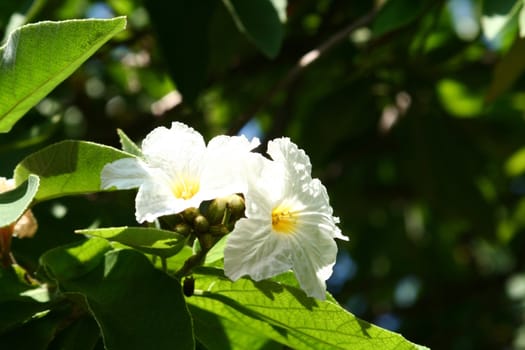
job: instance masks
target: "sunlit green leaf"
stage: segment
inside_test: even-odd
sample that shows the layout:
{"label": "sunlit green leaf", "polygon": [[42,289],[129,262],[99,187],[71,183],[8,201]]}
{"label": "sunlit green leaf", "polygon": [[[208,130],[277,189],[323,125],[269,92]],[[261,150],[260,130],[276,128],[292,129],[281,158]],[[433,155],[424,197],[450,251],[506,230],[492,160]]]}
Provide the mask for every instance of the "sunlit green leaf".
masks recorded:
{"label": "sunlit green leaf", "polygon": [[112,228],[90,229],[74,231],[77,233],[103,238],[111,241],[115,241],[134,248],[143,252],[163,257],[168,257],[177,254],[183,247],[186,242],[185,237],[175,232],[170,231],[144,227],[116,227]]}
{"label": "sunlit green leaf", "polygon": [[38,190],[40,182],[38,176],[33,175],[31,174],[24,182],[11,191],[0,193],[0,227],[8,226],[22,216],[29,206]]}
{"label": "sunlit green leaf", "polygon": [[253,0],[249,1],[237,0],[222,0],[230,12],[239,30],[243,33],[268,57],[273,58],[277,55],[280,50],[284,34],[284,29],[280,19],[278,10],[270,0]]}
{"label": "sunlit green leaf", "polygon": [[221,350],[225,349],[242,350],[249,348],[255,350],[259,349],[264,350],[280,350],[283,348],[281,344],[275,342],[261,334],[258,330],[241,327],[237,323],[206,310],[189,304],[189,309],[194,322],[195,332],[196,338],[210,350]]}
{"label": "sunlit green leaf", "polygon": [[34,199],[40,201],[62,196],[100,191],[100,173],[106,164],[118,159],[134,156],[111,147],[83,141],[63,141],[43,149],[27,157],[16,167],[14,175],[16,183],[22,183],[31,173],[40,176],[40,187]]}
{"label": "sunlit green leaf", "polygon": [[139,157],[142,156],[142,152],[140,148],[120,129],[118,129],[117,132],[119,136],[120,141],[122,148],[122,150],[126,152],[134,155]]}
{"label": "sunlit green leaf", "polygon": [[0,115],[0,132],[6,132],[32,107],[75,70],[106,42],[117,33],[125,29],[126,21],[124,17],[106,20],[102,19],[74,20],[59,22],[42,22],[23,26],[11,33],[7,42],[0,50]]}
{"label": "sunlit green leaf", "polygon": [[333,301],[321,301],[307,297],[300,289],[270,280],[255,282],[248,279],[241,279],[233,283],[223,276],[221,270],[203,269],[208,274],[194,274],[196,290],[202,291],[187,299],[188,303],[199,308],[209,311],[227,319],[238,328],[245,328],[293,348],[336,349],[417,349],[416,345],[408,341],[398,334],[380,328],[358,319]]}
{"label": "sunlit green leaf", "polygon": [[206,255],[205,262],[206,265],[212,264],[221,259],[223,259],[224,255],[224,248],[226,244],[227,238],[227,236],[224,236],[214,245]]}
{"label": "sunlit green leaf", "polygon": [[59,281],[63,281],[80,277],[86,274],[97,267],[104,260],[104,254],[109,251],[111,247],[107,240],[99,238],[92,238],[86,241],[78,242],[65,246],[61,246],[46,252],[41,258],[41,263],[51,277]]}

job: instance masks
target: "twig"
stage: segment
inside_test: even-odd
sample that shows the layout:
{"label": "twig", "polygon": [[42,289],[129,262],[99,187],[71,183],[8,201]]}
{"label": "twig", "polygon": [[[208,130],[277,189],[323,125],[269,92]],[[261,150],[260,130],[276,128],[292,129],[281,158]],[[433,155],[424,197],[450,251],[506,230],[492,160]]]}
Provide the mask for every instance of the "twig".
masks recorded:
{"label": "twig", "polygon": [[285,88],[291,83],[296,80],[303,71],[322,56],[349,36],[355,30],[371,22],[377,12],[374,10],[367,14],[342,29],[329,38],[324,42],[315,48],[309,51],[301,57],[282,79],[272,86],[267,93],[260,98],[249,110],[248,112],[240,116],[233,126],[229,130],[229,135],[236,135],[244,125],[272,99],[277,92]]}

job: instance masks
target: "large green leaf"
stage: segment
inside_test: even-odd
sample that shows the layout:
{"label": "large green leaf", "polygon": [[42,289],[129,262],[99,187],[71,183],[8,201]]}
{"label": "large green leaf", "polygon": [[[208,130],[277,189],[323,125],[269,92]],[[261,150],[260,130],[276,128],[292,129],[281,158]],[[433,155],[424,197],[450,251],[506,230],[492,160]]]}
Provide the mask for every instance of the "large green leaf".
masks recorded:
{"label": "large green leaf", "polygon": [[124,29],[126,25],[125,16],[107,20],[103,19],[73,20],[58,22],[42,22],[23,26],[11,33],[7,42],[0,50],[0,112],[0,132],[6,132],[32,107],[75,70],[106,42],[116,34]]}
{"label": "large green leaf", "polygon": [[41,264],[44,268],[50,277],[59,281],[64,281],[78,278],[88,273],[94,269],[103,261],[105,253],[111,250],[111,246],[106,240],[99,238],[93,238],[86,241],[78,242],[63,246],[47,251],[41,258]]}
{"label": "large green leaf", "polygon": [[9,225],[14,222],[23,215],[31,203],[39,187],[39,177],[31,174],[26,180],[13,190],[6,192],[0,193],[0,227],[4,227]]}
{"label": "large green leaf", "polygon": [[114,148],[84,141],[64,141],[45,148],[27,157],[16,167],[14,175],[15,183],[22,183],[31,173],[40,176],[40,188],[34,198],[39,201],[62,196],[100,191],[100,173],[106,164],[125,157],[134,157],[132,155]]}
{"label": "large green leaf", "polygon": [[239,0],[222,0],[231,14],[239,30],[243,33],[268,57],[273,58],[277,55],[281,47],[284,35],[284,28],[281,20],[283,11],[281,5],[277,9],[278,2],[267,0],[253,0],[249,1]]}
{"label": "large green leaf", "polygon": [[[91,312],[101,329],[106,348],[113,350],[124,349],[128,350],[139,349],[193,349],[194,345],[192,322],[187,309],[179,282],[154,268],[144,255],[133,250],[126,249],[107,252],[100,261],[98,255],[93,263],[97,263],[96,267],[80,277],[75,279],[58,280],[61,291],[67,293],[78,293],[84,296]],[[61,256],[57,249],[52,261],[45,256],[42,261],[49,271],[61,270],[64,263],[74,258],[83,259],[81,250],[74,252],[64,249]]]}
{"label": "large green leaf", "polygon": [[148,11],[151,18],[151,22],[157,34],[159,41],[159,45],[165,57],[171,75],[176,84],[177,88],[186,100],[191,101],[195,99],[206,82],[208,66],[208,27],[215,8],[215,1],[205,0],[198,1],[188,0],[176,0],[165,2],[154,0],[145,0],[144,4]]}
{"label": "large green leaf", "polygon": [[175,255],[184,247],[186,240],[184,236],[172,231],[143,227],[114,227],[112,228],[90,229],[74,231],[77,233],[103,238],[111,241],[115,241],[134,248],[143,252],[163,257],[167,257]]}
{"label": "large green leaf", "polygon": [[194,274],[197,294],[187,299],[190,304],[225,318],[239,329],[243,328],[269,338],[293,348],[330,349],[417,349],[418,346],[406,340],[400,335],[375,326],[357,318],[345,310],[331,299],[322,302],[308,297],[299,289],[294,286],[269,280],[258,282],[243,278],[233,283],[222,275],[222,270],[201,269],[205,274]]}
{"label": "large green leaf", "polygon": [[54,340],[52,349],[69,350],[93,350],[100,339],[100,331],[96,322],[91,316],[87,315],[75,321],[68,327],[59,333]]}
{"label": "large green leaf", "polygon": [[238,350],[243,350],[248,348],[252,350],[273,350],[271,349],[279,350],[283,349],[282,345],[261,334],[257,329],[248,329],[244,327],[239,327],[238,323],[213,313],[190,304],[189,309],[194,323],[196,340],[205,345],[207,350],[221,350],[225,349]]}

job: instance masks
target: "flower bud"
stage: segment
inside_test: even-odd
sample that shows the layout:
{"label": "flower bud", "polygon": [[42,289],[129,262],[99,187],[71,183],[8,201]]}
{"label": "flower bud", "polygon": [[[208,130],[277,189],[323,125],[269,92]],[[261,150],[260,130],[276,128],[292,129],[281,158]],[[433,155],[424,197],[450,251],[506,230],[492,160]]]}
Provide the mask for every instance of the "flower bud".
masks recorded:
{"label": "flower bud", "polygon": [[200,213],[198,209],[193,207],[187,209],[182,212],[183,217],[187,223],[192,223],[199,214],[200,216]]}
{"label": "flower bud", "polygon": [[231,230],[225,225],[213,225],[215,226],[211,226],[209,230],[210,234],[214,235],[215,236],[223,236],[231,232]]}
{"label": "flower bud", "polygon": [[221,223],[224,215],[224,213],[227,207],[227,200],[224,198],[217,198],[212,201],[208,207],[207,213],[207,217],[211,225],[212,224],[213,225]]}
{"label": "flower bud", "polygon": [[176,225],[175,224],[174,231],[184,236],[188,236],[191,232],[191,226],[185,223],[180,223]]}
{"label": "flower bud", "polygon": [[227,197],[228,203],[228,207],[230,210],[232,219],[236,220],[244,216],[245,206],[244,198],[236,194]]}
{"label": "flower bud", "polygon": [[203,233],[208,232],[210,226],[207,218],[201,215],[199,215],[195,217],[194,222],[194,228],[196,232]]}

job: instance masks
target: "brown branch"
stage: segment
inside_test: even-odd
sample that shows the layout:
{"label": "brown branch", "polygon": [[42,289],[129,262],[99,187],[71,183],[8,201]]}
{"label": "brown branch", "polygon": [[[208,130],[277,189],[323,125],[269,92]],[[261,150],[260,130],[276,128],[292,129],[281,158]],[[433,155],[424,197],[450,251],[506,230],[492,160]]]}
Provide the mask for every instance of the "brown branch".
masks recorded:
{"label": "brown branch", "polygon": [[337,45],[348,37],[355,30],[371,22],[376,15],[376,11],[374,10],[353,22],[339,31],[315,48],[309,51],[301,57],[282,79],[272,86],[267,93],[260,98],[245,114],[241,115],[230,129],[229,132],[230,135],[236,135],[244,125],[247,122],[257,113],[267,105],[277,92],[284,89],[299,77],[303,71]]}

